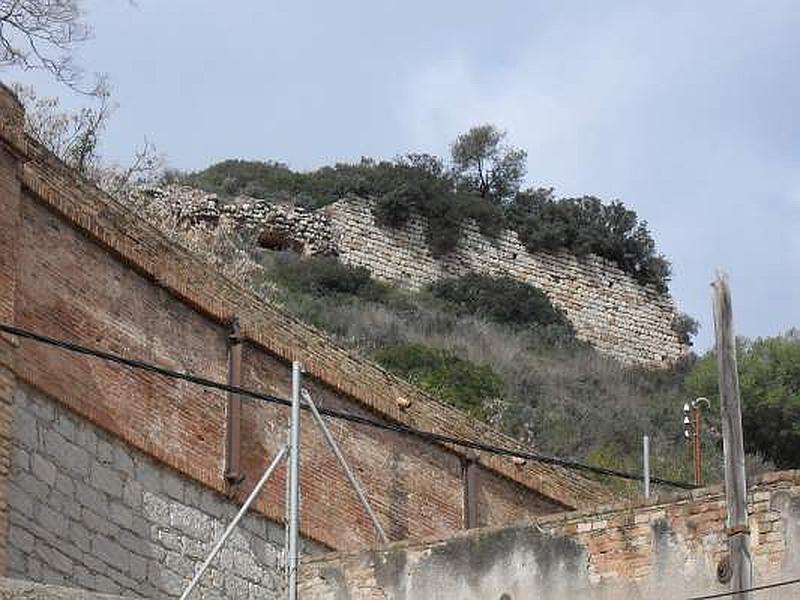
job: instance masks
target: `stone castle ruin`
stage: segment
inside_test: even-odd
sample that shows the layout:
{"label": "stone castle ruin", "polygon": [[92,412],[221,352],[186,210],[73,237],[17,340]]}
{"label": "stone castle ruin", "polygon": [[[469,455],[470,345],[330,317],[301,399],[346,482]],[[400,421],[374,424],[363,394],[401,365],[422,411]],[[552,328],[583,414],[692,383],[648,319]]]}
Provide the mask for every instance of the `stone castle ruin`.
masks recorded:
{"label": "stone castle ruin", "polygon": [[663,367],[674,363],[689,351],[673,328],[676,312],[670,297],[638,282],[609,261],[592,255],[580,258],[566,252],[528,252],[514,231],[506,230],[494,239],[483,235],[473,223],[467,223],[457,249],[438,258],[429,251],[425,235],[426,223],[420,218],[413,218],[402,228],[388,228],[377,225],[370,201],[349,196],[316,211],[285,203],[278,203],[250,198],[220,199],[217,195],[181,186],[147,190],[184,218],[214,225],[224,221],[257,229],[260,246],[275,250],[292,250],[309,256],[322,254],[336,256],[346,265],[366,267],[376,278],[410,290],[418,290],[442,278],[459,276],[472,272],[493,275],[505,275],[538,287],[546,293],[553,304],[565,312],[580,339],[589,343],[598,350],[625,363],[650,367]]}

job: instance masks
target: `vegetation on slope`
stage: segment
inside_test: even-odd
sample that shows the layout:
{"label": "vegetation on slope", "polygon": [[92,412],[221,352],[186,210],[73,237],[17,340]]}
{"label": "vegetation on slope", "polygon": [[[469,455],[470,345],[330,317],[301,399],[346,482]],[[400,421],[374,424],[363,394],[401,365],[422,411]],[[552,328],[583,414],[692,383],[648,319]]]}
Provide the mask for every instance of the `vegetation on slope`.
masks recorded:
{"label": "vegetation on slope", "polygon": [[[747,451],[761,453],[781,468],[796,468],[800,463],[800,331],[792,330],[781,336],[748,340],[741,337],[737,342],[738,364],[742,402],[744,437]],[[717,384],[716,361],[713,352],[699,360],[688,379],[688,386],[694,395],[711,398],[715,415],[719,410],[719,398]]]}
{"label": "vegetation on slope", "polygon": [[[503,430],[541,452],[635,472],[641,469],[641,435],[651,435],[653,471],[663,477],[686,480],[691,477],[688,448],[682,436],[682,405],[697,394],[713,395],[703,385],[713,383],[700,375],[712,372],[708,356],[695,365],[691,360],[663,373],[627,368],[576,340],[572,330],[540,290],[501,278],[472,275],[443,281],[420,293],[410,293],[372,280],[364,269],[348,267],[329,257],[303,258],[291,253],[258,249],[247,232],[226,230],[178,229],[163,215],[140,206],[141,211],[235,278],[269,301],[280,303],[295,316],[326,331],[342,343],[379,362],[445,402],[449,402]],[[721,478],[721,444],[715,411],[711,411],[704,436],[706,482]],[[749,446],[751,469],[763,469],[765,464],[758,455],[774,456],[762,443]],[[635,493],[636,486],[608,481],[622,490]]]}
{"label": "vegetation on slope", "polygon": [[525,173],[526,152],[505,144],[506,134],[491,125],[481,125],[459,136],[452,146],[449,165],[440,157],[424,154],[410,154],[390,160],[377,161],[366,158],[355,164],[340,163],[308,172],[298,172],[279,162],[228,160],[184,177],[185,182],[212,192],[228,195],[246,195],[264,199],[290,199],[309,207],[321,207],[349,194],[374,199],[377,221],[388,227],[402,227],[415,213],[426,218],[428,246],[435,255],[445,254],[456,247],[466,221],[473,220],[484,234],[494,236],[507,227],[513,228],[530,251],[563,249],[578,255],[594,254],[612,261],[638,281],[666,292],[671,266],[657,250],[646,223],[619,202],[607,204],[595,197],[557,198],[551,189],[521,189]]}

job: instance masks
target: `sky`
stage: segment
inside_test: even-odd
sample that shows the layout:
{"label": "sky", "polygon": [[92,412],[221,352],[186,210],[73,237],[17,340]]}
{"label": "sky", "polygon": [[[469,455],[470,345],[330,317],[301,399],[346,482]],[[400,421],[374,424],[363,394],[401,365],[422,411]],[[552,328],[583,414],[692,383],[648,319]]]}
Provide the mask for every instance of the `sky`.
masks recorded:
{"label": "sky", "polygon": [[[86,0],[83,4],[95,34],[78,55],[86,71],[109,73],[118,107],[106,133],[102,152],[110,159],[124,163],[146,136],[166,156],[171,167],[192,171],[226,158],[273,159],[302,170],[367,156],[388,158],[411,151],[448,155],[450,141],[473,125],[490,122],[508,131],[508,142],[528,150],[528,185],[554,187],[560,196],[592,194],[607,200],[620,199],[647,221],[659,248],[673,263],[672,294],[679,308],[701,321],[696,347],[701,352],[712,344],[711,283],[717,268],[730,274],[737,334],[753,337],[775,335],[800,324],[800,40],[800,4],[793,0],[626,1],[452,1],[386,0],[325,2],[250,0],[222,3],[203,0]],[[33,82],[40,93],[62,95],[68,107],[84,101],[43,77],[0,72],[3,79]]]}

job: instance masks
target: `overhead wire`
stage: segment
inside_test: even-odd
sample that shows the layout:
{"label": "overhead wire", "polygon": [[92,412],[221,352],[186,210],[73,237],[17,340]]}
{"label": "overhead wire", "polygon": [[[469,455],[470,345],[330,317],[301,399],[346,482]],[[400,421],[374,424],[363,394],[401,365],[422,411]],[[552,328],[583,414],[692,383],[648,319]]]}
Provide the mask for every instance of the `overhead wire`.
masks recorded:
{"label": "overhead wire", "polygon": [[[467,448],[491,454],[519,458],[536,462],[599,475],[635,481],[643,481],[642,475],[545,455],[422,430],[398,423],[377,421],[364,416],[342,411],[321,407],[318,412],[328,417],[401,434],[414,436],[425,441]],[[127,358],[117,354],[50,337],[17,327],[0,323],[0,331],[12,335],[82,355],[88,356],[201,386],[231,393],[269,403],[289,407],[291,400],[237,386],[222,383],[198,376],[163,367],[140,360]],[[689,490],[697,488],[694,484],[650,476],[651,483]],[[305,403],[302,410],[309,410]]]}
{"label": "overhead wire", "polygon": [[717,593],[700,596],[696,596],[686,599],[689,600],[710,600],[718,598],[728,597],[740,594],[760,591],[797,584],[800,584],[800,578],[756,586],[755,586],[742,590]]}

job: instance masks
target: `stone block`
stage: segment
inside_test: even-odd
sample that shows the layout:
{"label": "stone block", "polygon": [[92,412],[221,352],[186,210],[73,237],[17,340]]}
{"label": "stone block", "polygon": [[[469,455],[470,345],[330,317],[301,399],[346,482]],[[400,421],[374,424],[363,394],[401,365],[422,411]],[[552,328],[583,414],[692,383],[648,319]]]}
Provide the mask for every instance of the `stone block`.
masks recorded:
{"label": "stone block", "polygon": [[93,463],[91,470],[91,485],[97,489],[106,493],[112,498],[121,498],[124,482],[120,474],[114,470],[99,463]]}

